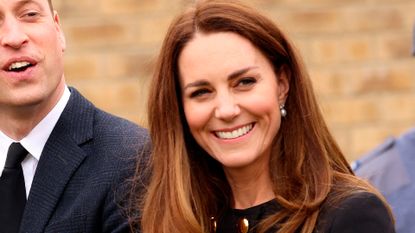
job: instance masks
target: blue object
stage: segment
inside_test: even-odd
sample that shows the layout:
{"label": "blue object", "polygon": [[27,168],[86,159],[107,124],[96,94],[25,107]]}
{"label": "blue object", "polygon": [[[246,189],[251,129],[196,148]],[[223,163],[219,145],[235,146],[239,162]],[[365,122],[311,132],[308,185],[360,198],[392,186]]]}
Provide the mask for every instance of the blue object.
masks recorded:
{"label": "blue object", "polygon": [[390,205],[395,216],[397,233],[415,233],[415,226],[414,222],[415,216],[415,127],[398,138],[390,138],[371,152],[354,163],[359,165],[353,167],[355,174],[366,179],[374,185],[385,197]]}

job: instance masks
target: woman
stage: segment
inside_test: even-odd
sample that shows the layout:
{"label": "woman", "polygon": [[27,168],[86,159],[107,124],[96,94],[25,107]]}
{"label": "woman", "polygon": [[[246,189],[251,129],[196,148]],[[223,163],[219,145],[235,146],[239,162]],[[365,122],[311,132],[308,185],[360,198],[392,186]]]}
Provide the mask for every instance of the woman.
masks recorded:
{"label": "woman", "polygon": [[142,203],[142,216],[133,220],[132,225],[141,224],[142,233],[257,232],[300,233],[321,232],[394,232],[393,221],[388,208],[382,197],[370,186],[355,177],[324,122],[315,99],[309,78],[294,49],[283,33],[269,20],[253,10],[238,3],[224,1],[201,1],[173,21],[166,36],[159,58],[149,97],[149,123],[153,146],[150,183]]}

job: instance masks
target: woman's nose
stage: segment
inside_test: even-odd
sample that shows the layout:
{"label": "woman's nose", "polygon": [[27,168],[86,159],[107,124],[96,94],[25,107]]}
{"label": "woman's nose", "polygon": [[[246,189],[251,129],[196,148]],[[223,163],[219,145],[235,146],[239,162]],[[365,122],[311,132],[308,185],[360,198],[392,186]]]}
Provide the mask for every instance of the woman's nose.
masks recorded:
{"label": "woman's nose", "polygon": [[215,110],[215,117],[223,120],[228,121],[233,119],[240,114],[240,109],[238,104],[234,96],[230,94],[226,94],[217,99],[217,106]]}

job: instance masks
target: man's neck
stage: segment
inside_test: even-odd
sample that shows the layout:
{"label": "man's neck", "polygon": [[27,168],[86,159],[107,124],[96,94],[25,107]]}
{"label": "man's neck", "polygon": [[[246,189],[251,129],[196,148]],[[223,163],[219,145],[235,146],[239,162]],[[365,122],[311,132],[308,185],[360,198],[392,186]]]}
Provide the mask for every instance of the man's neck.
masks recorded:
{"label": "man's neck", "polygon": [[0,130],[6,135],[14,140],[19,141],[30,133],[35,126],[50,112],[57,103],[62,96],[64,91],[65,85],[58,89],[54,94],[48,99],[39,103],[34,104],[27,106],[9,106],[7,107],[1,106],[0,111]]}
{"label": "man's neck", "polygon": [[12,111],[3,111],[0,115],[0,130],[6,135],[14,140],[19,141],[30,133],[33,128],[47,115],[47,113],[41,112],[36,112],[38,111],[34,105],[32,108],[26,108],[18,110],[16,109]]}

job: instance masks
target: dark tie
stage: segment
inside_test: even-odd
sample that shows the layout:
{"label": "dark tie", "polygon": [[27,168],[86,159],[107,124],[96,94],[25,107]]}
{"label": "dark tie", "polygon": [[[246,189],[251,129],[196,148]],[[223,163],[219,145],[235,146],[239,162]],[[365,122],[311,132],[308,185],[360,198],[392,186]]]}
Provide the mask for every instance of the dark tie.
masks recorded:
{"label": "dark tie", "polygon": [[22,215],[26,202],[26,195],[24,178],[21,163],[28,153],[21,145],[20,143],[12,143],[8,152],[5,166],[2,174],[0,178],[0,232],[10,233],[14,233],[18,232]]}

